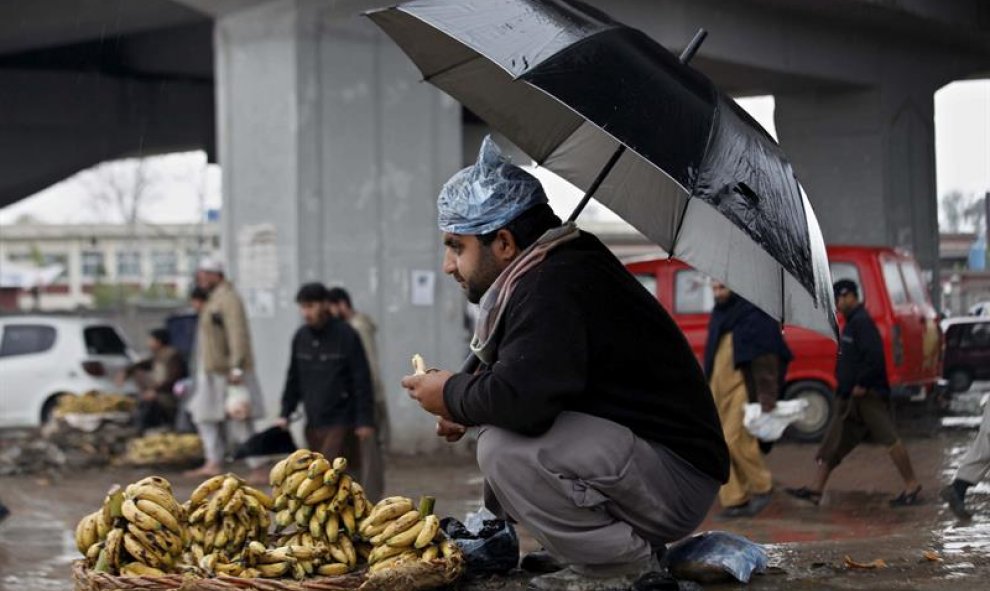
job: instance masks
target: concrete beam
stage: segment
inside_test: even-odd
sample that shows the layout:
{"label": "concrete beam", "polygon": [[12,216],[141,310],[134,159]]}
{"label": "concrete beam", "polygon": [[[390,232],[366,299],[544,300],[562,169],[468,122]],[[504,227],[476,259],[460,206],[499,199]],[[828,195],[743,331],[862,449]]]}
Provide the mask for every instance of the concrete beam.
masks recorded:
{"label": "concrete beam", "polygon": [[213,85],[209,83],[179,82],[162,83],[76,73],[0,70],[0,139],[0,207],[46,187],[86,167],[108,159],[130,155],[143,155],[202,148],[212,155],[214,149]]}

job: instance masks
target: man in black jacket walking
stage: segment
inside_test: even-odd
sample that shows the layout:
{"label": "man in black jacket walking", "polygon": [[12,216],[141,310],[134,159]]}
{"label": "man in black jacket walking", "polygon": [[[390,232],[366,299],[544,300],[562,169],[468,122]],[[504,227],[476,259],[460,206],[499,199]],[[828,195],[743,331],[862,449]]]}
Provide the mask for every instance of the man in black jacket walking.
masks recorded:
{"label": "man in black jacket walking", "polygon": [[643,288],[597,238],[559,220],[550,209],[538,180],[502,159],[495,144],[486,137],[478,163],[452,177],[439,196],[440,227],[446,247],[444,270],[461,284],[469,300],[481,307],[472,349],[481,367],[472,373],[435,372],[404,378],[403,385],[425,410],[439,417],[438,434],[454,441],[469,427],[480,426],[477,451],[480,468],[500,508],[525,526],[553,557],[568,568],[532,579],[532,589],[575,591],[626,588],[655,567],[653,551],[692,532],[703,520],[728,472],[728,455],[713,400],[703,374],[684,336],[653,296]]}
{"label": "man in black jacket walking", "polygon": [[362,441],[374,436],[374,405],[369,368],[359,336],[349,324],[330,315],[325,305],[327,288],[318,282],[301,286],[296,299],[305,324],[298,329],[293,339],[291,357],[282,398],[280,418],[275,423],[286,429],[291,415],[302,400],[307,419],[305,433],[309,449],[322,453],[329,458],[344,456],[355,469],[360,463],[354,439]]}
{"label": "man in black jacket walking", "polygon": [[904,482],[905,489],[889,503],[894,507],[918,504],[921,485],[917,482],[906,448],[897,435],[889,409],[890,389],[886,369],[886,358],[880,334],[869,313],[859,300],[858,285],[851,280],[843,279],[834,284],[836,307],[845,317],[846,322],[841,334],[836,369],[836,408],[827,433],[817,454],[818,470],[813,486],[786,490],[794,496],[818,504],[832,470],[857,446],[868,437],[874,442],[885,445]]}

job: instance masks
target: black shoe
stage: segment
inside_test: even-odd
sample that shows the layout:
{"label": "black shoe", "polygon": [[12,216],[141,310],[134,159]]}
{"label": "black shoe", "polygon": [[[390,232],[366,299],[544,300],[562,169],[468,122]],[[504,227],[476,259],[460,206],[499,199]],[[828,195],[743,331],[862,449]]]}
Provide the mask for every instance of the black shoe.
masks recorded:
{"label": "black shoe", "polygon": [[545,574],[555,572],[564,568],[564,565],[558,561],[545,550],[541,550],[525,554],[520,563],[520,569],[527,572],[537,574]]}
{"label": "black shoe", "polygon": [[920,494],[922,489],[922,485],[918,485],[913,491],[902,491],[896,498],[889,500],[889,505],[894,508],[912,506],[920,504],[921,502]]}
{"label": "black shoe", "polygon": [[747,516],[753,517],[760,513],[770,502],[772,495],[772,491],[762,494],[755,495],[748,501],[749,511],[749,515]]}
{"label": "black shoe", "polygon": [[9,516],[10,512],[8,508],[2,503],[0,503],[0,522],[2,522]]}
{"label": "black shoe", "polygon": [[940,495],[943,500],[947,503],[950,509],[957,518],[961,520],[968,520],[972,519],[972,514],[966,510],[965,506],[964,499],[951,484],[942,488]]}
{"label": "black shoe", "polygon": [[750,503],[748,502],[743,504],[727,507],[722,512],[718,513],[716,518],[722,520],[749,517],[752,515],[751,510]]}

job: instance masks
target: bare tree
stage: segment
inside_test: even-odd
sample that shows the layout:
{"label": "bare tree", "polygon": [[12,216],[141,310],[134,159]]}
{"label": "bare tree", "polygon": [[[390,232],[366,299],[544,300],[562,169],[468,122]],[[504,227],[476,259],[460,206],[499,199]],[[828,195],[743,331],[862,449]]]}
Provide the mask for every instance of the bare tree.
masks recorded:
{"label": "bare tree", "polygon": [[150,202],[155,200],[160,196],[154,192],[155,178],[149,169],[147,159],[142,158],[105,162],[83,174],[81,180],[91,197],[91,204],[109,221],[127,224],[133,230],[138,222],[142,221],[142,211]]}
{"label": "bare tree", "polygon": [[965,197],[961,191],[955,190],[944,195],[940,201],[940,206],[942,214],[940,226],[943,231],[954,233],[959,232],[961,228],[962,216],[962,211],[964,208]]}

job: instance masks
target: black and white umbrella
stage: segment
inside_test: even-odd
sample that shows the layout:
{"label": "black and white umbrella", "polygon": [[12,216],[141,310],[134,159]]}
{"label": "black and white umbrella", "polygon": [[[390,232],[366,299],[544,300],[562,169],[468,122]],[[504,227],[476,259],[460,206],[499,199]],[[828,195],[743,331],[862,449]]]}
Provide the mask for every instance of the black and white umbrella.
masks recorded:
{"label": "black and white umbrella", "polygon": [[367,14],[408,54],[427,80],[452,96],[532,157],[534,161],[586,192],[586,200],[593,196],[667,251],[721,282],[782,322],[803,326],[834,338],[836,326],[826,249],[817,221],[781,148],[732,99],[719,92],[711,82],[640,31],[618,23],[600,11],[574,0],[417,0]]}

